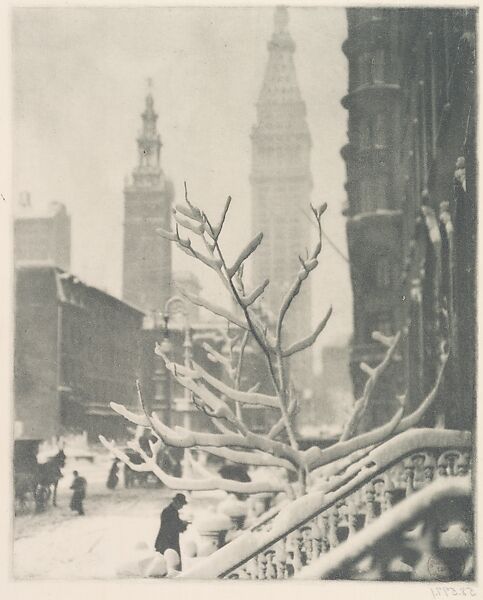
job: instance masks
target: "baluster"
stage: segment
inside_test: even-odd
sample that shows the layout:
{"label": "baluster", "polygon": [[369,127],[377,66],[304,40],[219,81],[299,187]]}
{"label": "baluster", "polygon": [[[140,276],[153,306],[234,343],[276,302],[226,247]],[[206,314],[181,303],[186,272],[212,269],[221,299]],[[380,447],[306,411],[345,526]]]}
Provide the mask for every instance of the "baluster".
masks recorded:
{"label": "baluster", "polygon": [[383,511],[390,510],[395,503],[396,499],[395,498],[395,487],[392,479],[388,476],[385,480],[384,490]]}
{"label": "baluster", "polygon": [[459,452],[459,455],[456,461],[455,466],[455,474],[458,476],[464,476],[469,472],[470,468],[470,454],[467,452]]}
{"label": "baluster", "polygon": [[358,512],[355,500],[351,497],[347,502],[347,511],[348,533],[348,537],[350,537],[357,532],[357,516]]}
{"label": "baluster", "polygon": [[437,462],[434,453],[427,452],[425,455],[425,459],[423,468],[424,472],[425,484],[429,484],[433,480],[435,472],[437,466]]}
{"label": "baluster", "polygon": [[312,545],[311,526],[311,522],[301,527],[300,529],[302,537],[301,547],[302,561],[305,566],[310,563],[312,559]]}
{"label": "baluster", "polygon": [[426,457],[425,453],[416,453],[411,456],[411,460],[414,467],[414,481],[413,489],[419,489],[425,486],[424,470],[424,465]]}
{"label": "baluster", "polygon": [[324,553],[328,552],[330,550],[329,533],[329,516],[326,510],[322,516],[320,525],[321,531],[321,552]]}
{"label": "baluster", "polygon": [[366,516],[365,525],[366,525],[373,521],[375,517],[375,490],[374,486],[372,482],[366,485],[365,492],[365,512]]}
{"label": "baluster", "polygon": [[328,538],[330,549],[337,547],[339,543],[337,536],[337,529],[339,518],[339,512],[336,506],[335,506],[330,509],[329,513],[328,526]]}
{"label": "baluster", "polygon": [[287,561],[286,540],[282,539],[276,544],[275,551],[275,557],[276,579],[285,579],[287,576]]}
{"label": "baluster", "polygon": [[405,490],[407,497],[412,494],[415,488],[414,486],[415,466],[410,458],[403,461],[405,474],[405,483],[406,481]]}
{"label": "baluster", "polygon": [[450,476],[455,476],[456,474],[456,462],[459,457],[459,453],[455,451],[449,451],[444,454],[446,458],[448,466],[447,467],[447,474]]}
{"label": "baluster", "polygon": [[438,458],[437,463],[437,467],[438,477],[446,477],[448,473],[448,469],[449,465],[447,458],[446,453],[444,453]]}
{"label": "baluster", "polygon": [[312,554],[312,561],[318,558],[321,552],[321,546],[322,534],[321,529],[318,524],[317,520],[313,520],[311,527],[312,549],[311,556]]}
{"label": "baluster", "polygon": [[375,515],[382,513],[384,509],[384,504],[385,498],[384,494],[385,486],[385,482],[384,475],[382,475],[372,480],[372,483],[374,487],[375,495]]}
{"label": "baluster", "polygon": [[270,548],[265,552],[266,562],[266,579],[270,580],[276,578],[276,572],[274,562],[274,556],[275,552],[274,548]]}
{"label": "baluster", "polygon": [[301,551],[302,541],[302,533],[297,529],[291,534],[291,543],[293,555],[293,559],[292,562],[295,573],[296,572],[300,571],[303,566]]}
{"label": "baluster", "polygon": [[267,559],[264,552],[260,552],[257,556],[257,579],[261,580],[265,580],[266,578],[266,571]]}

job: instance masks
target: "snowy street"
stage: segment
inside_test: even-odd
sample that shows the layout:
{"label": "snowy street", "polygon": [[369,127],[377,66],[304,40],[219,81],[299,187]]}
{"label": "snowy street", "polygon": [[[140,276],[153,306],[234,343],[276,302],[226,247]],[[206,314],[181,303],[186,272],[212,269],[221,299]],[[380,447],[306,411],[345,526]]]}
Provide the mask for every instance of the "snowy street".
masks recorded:
{"label": "snowy street", "polygon": [[[73,464],[70,460],[64,472],[65,476],[59,483],[57,507],[50,506],[43,514],[24,514],[16,516],[14,522],[14,558],[13,573],[15,578],[22,579],[38,578],[45,579],[97,578],[108,579],[116,576],[116,570],[135,556],[137,544],[144,541],[151,550],[159,527],[160,513],[174,493],[164,488],[124,488],[122,476],[116,491],[106,489],[105,480],[109,464],[107,458],[101,465],[84,463]],[[84,504],[86,516],[79,516],[69,509],[71,493],[70,489],[72,468],[77,468],[88,479],[88,494]]]}

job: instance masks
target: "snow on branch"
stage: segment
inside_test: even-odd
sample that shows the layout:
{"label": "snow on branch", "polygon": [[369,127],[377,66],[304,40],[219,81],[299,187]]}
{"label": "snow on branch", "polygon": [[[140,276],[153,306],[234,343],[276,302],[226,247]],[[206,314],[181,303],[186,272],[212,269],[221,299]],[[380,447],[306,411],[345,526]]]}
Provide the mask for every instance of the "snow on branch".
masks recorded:
{"label": "snow on branch", "polygon": [[373,368],[362,362],[360,368],[370,376],[365,384],[362,397],[356,401],[353,412],[345,426],[339,441],[343,442],[354,436],[358,426],[364,416],[367,412],[372,398],[372,394],[377,383],[389,365],[395,354],[397,346],[401,338],[401,332],[398,332],[395,336],[390,338],[383,335],[376,331],[372,335],[373,339],[380,342],[388,348],[384,357],[380,364]]}
{"label": "snow on branch", "polygon": [[344,441],[340,441],[325,450],[321,451],[317,448],[311,448],[305,452],[305,460],[310,470],[317,468],[370,445],[375,445],[379,444],[391,435],[400,434],[417,425],[428,410],[434,403],[438,394],[449,355],[446,353],[441,356],[441,361],[440,368],[433,388],[417,409],[402,419],[404,408],[405,397],[400,398],[402,405],[391,420],[387,423],[375,429],[368,432]]}
{"label": "snow on branch", "polygon": [[248,482],[240,482],[215,476],[200,479],[177,477],[172,476],[165,472],[156,462],[155,453],[151,457],[140,447],[136,445],[136,450],[141,456],[144,462],[138,465],[133,463],[129,458],[126,453],[116,447],[113,442],[108,442],[103,436],[99,436],[101,443],[117,457],[130,467],[132,470],[140,472],[153,472],[163,484],[169,488],[174,490],[193,491],[204,491],[223,490],[227,492],[253,494],[258,493],[275,492],[275,493],[287,491],[286,486],[282,483],[275,483],[270,481]]}
{"label": "snow on branch", "polygon": [[322,247],[321,243],[322,237],[321,219],[323,214],[327,208],[327,204],[325,203],[315,209],[311,204],[311,211],[315,218],[317,224],[318,234],[318,239],[316,244],[310,255],[305,259],[299,256],[299,260],[301,264],[301,268],[298,272],[294,281],[285,295],[282,302],[277,319],[276,330],[276,341],[278,348],[281,345],[282,329],[285,316],[295,298],[299,293],[303,283],[309,275],[318,265],[318,257]]}
{"label": "snow on branch", "polygon": [[227,268],[227,273],[230,279],[236,274],[241,266],[248,257],[257,249],[261,242],[263,238],[263,231],[256,235],[239,254],[232,267]]}
{"label": "snow on branch", "polygon": [[226,216],[228,212],[230,205],[231,205],[232,197],[228,196],[218,225],[211,226],[208,231],[208,232],[212,237],[215,242],[217,241],[220,235],[225,222]]}
{"label": "snow on branch", "polygon": [[235,374],[235,370],[232,366],[229,359],[224,355],[219,352],[214,348],[208,342],[204,342],[202,345],[207,354],[208,359],[214,362],[221,364],[225,369],[230,378],[233,378]]}
{"label": "snow on branch", "polygon": [[148,417],[144,414],[137,414],[131,411],[121,404],[113,402],[110,402],[110,407],[117,413],[121,416],[136,425],[148,428],[151,426]]}
{"label": "snow on branch", "polygon": [[332,307],[330,307],[328,311],[313,333],[301,340],[292,344],[289,348],[285,349],[282,353],[283,357],[286,358],[296,353],[306,349],[312,346],[316,341],[321,332],[323,331],[332,313]]}
{"label": "snow on branch", "polygon": [[279,408],[279,403],[277,397],[255,392],[244,392],[233,388],[225,384],[207,372],[198,363],[193,363],[193,368],[204,380],[230,399],[240,403],[275,408]]}
{"label": "snow on branch", "polygon": [[251,306],[263,293],[270,282],[268,278],[263,281],[263,283],[258,286],[251,292],[247,295],[241,295],[241,299],[246,307]]}
{"label": "snow on branch", "polygon": [[404,410],[404,405],[402,405],[388,422],[370,431],[344,441],[340,441],[324,450],[315,447],[311,448],[305,452],[305,459],[308,469],[311,470],[325,465],[333,461],[338,460],[368,446],[381,443],[394,433],[401,421]]}
{"label": "snow on branch", "polygon": [[223,458],[236,463],[247,465],[284,468],[290,471],[295,471],[294,466],[289,461],[275,457],[267,453],[255,452],[245,452],[229,449],[231,448],[216,448],[204,447],[203,450],[218,457]]}
{"label": "snow on branch", "polygon": [[180,427],[173,429],[165,425],[154,412],[151,418],[156,433],[166,445],[181,448],[203,448],[207,446],[219,448],[228,447],[249,449],[251,450],[256,449],[290,461],[294,465],[301,466],[301,455],[286,444],[272,440],[267,439],[263,436],[251,433],[244,435],[237,433],[211,433],[190,431]]}
{"label": "snow on branch", "polygon": [[210,312],[223,318],[235,325],[243,329],[248,329],[247,324],[240,318],[232,313],[228,310],[197,295],[184,290],[179,289],[180,294],[195,305],[204,308]]}
{"label": "snow on branch", "polygon": [[443,378],[444,371],[449,358],[449,353],[444,353],[441,357],[441,362],[438,374],[435,383],[433,387],[425,399],[421,403],[418,408],[414,410],[411,414],[403,418],[396,429],[395,433],[401,433],[418,424],[420,420],[428,410],[434,403],[437,397]]}

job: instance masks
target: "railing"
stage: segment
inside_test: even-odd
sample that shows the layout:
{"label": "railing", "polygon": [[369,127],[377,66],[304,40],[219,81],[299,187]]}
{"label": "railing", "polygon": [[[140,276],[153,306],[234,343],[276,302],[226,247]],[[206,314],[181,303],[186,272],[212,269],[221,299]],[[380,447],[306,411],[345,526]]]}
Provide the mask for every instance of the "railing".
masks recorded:
{"label": "railing", "polygon": [[474,579],[473,535],[473,507],[470,477],[442,477],[407,498],[330,553],[320,556],[295,574],[296,579],[354,579],[377,580],[436,580],[441,581]]}
{"label": "railing", "polygon": [[313,491],[283,507],[274,517],[252,528],[190,569],[180,574],[180,578],[212,579],[217,578],[258,579],[285,579],[293,576],[325,554],[334,551],[343,541],[356,535],[359,530],[367,527],[387,511],[394,511],[394,505],[438,479],[466,475],[470,469],[471,436],[468,432],[428,429],[417,429],[402,433],[384,443],[350,466],[343,473],[321,483],[323,489]]}

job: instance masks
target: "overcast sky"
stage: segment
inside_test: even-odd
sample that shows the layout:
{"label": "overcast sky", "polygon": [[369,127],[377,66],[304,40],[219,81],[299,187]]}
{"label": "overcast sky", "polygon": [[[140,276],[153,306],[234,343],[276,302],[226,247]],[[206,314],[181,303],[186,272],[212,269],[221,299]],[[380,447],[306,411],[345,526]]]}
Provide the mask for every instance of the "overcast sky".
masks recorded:
{"label": "overcast sky", "polygon": [[[183,179],[187,180],[193,201],[215,215],[229,193],[235,199],[229,225],[232,238],[243,245],[249,234],[250,188],[250,131],[255,122],[255,105],[261,86],[273,24],[273,8],[73,8],[15,9],[13,13],[14,143],[14,193],[30,190],[33,204],[40,207],[55,199],[65,203],[72,216],[72,271],[85,281],[120,295],[124,177],[136,166],[137,156],[135,139],[140,127],[148,76],[154,80],[153,92],[162,142],[162,168],[175,186],[177,201],[181,201]],[[339,152],[346,139],[346,112],[339,103],[347,88],[347,62],[340,47],[347,34],[344,9],[291,8],[289,29],[297,45],[295,64],[312,137],[313,203],[328,202],[329,209],[324,218],[324,229],[346,255],[345,219],[340,213],[345,199],[345,168]],[[313,276],[314,319],[318,318],[332,302],[335,314],[323,335],[323,344],[346,341],[352,329],[351,298],[348,264],[326,243],[320,267]],[[175,252],[174,268],[191,269],[191,261]]]}

